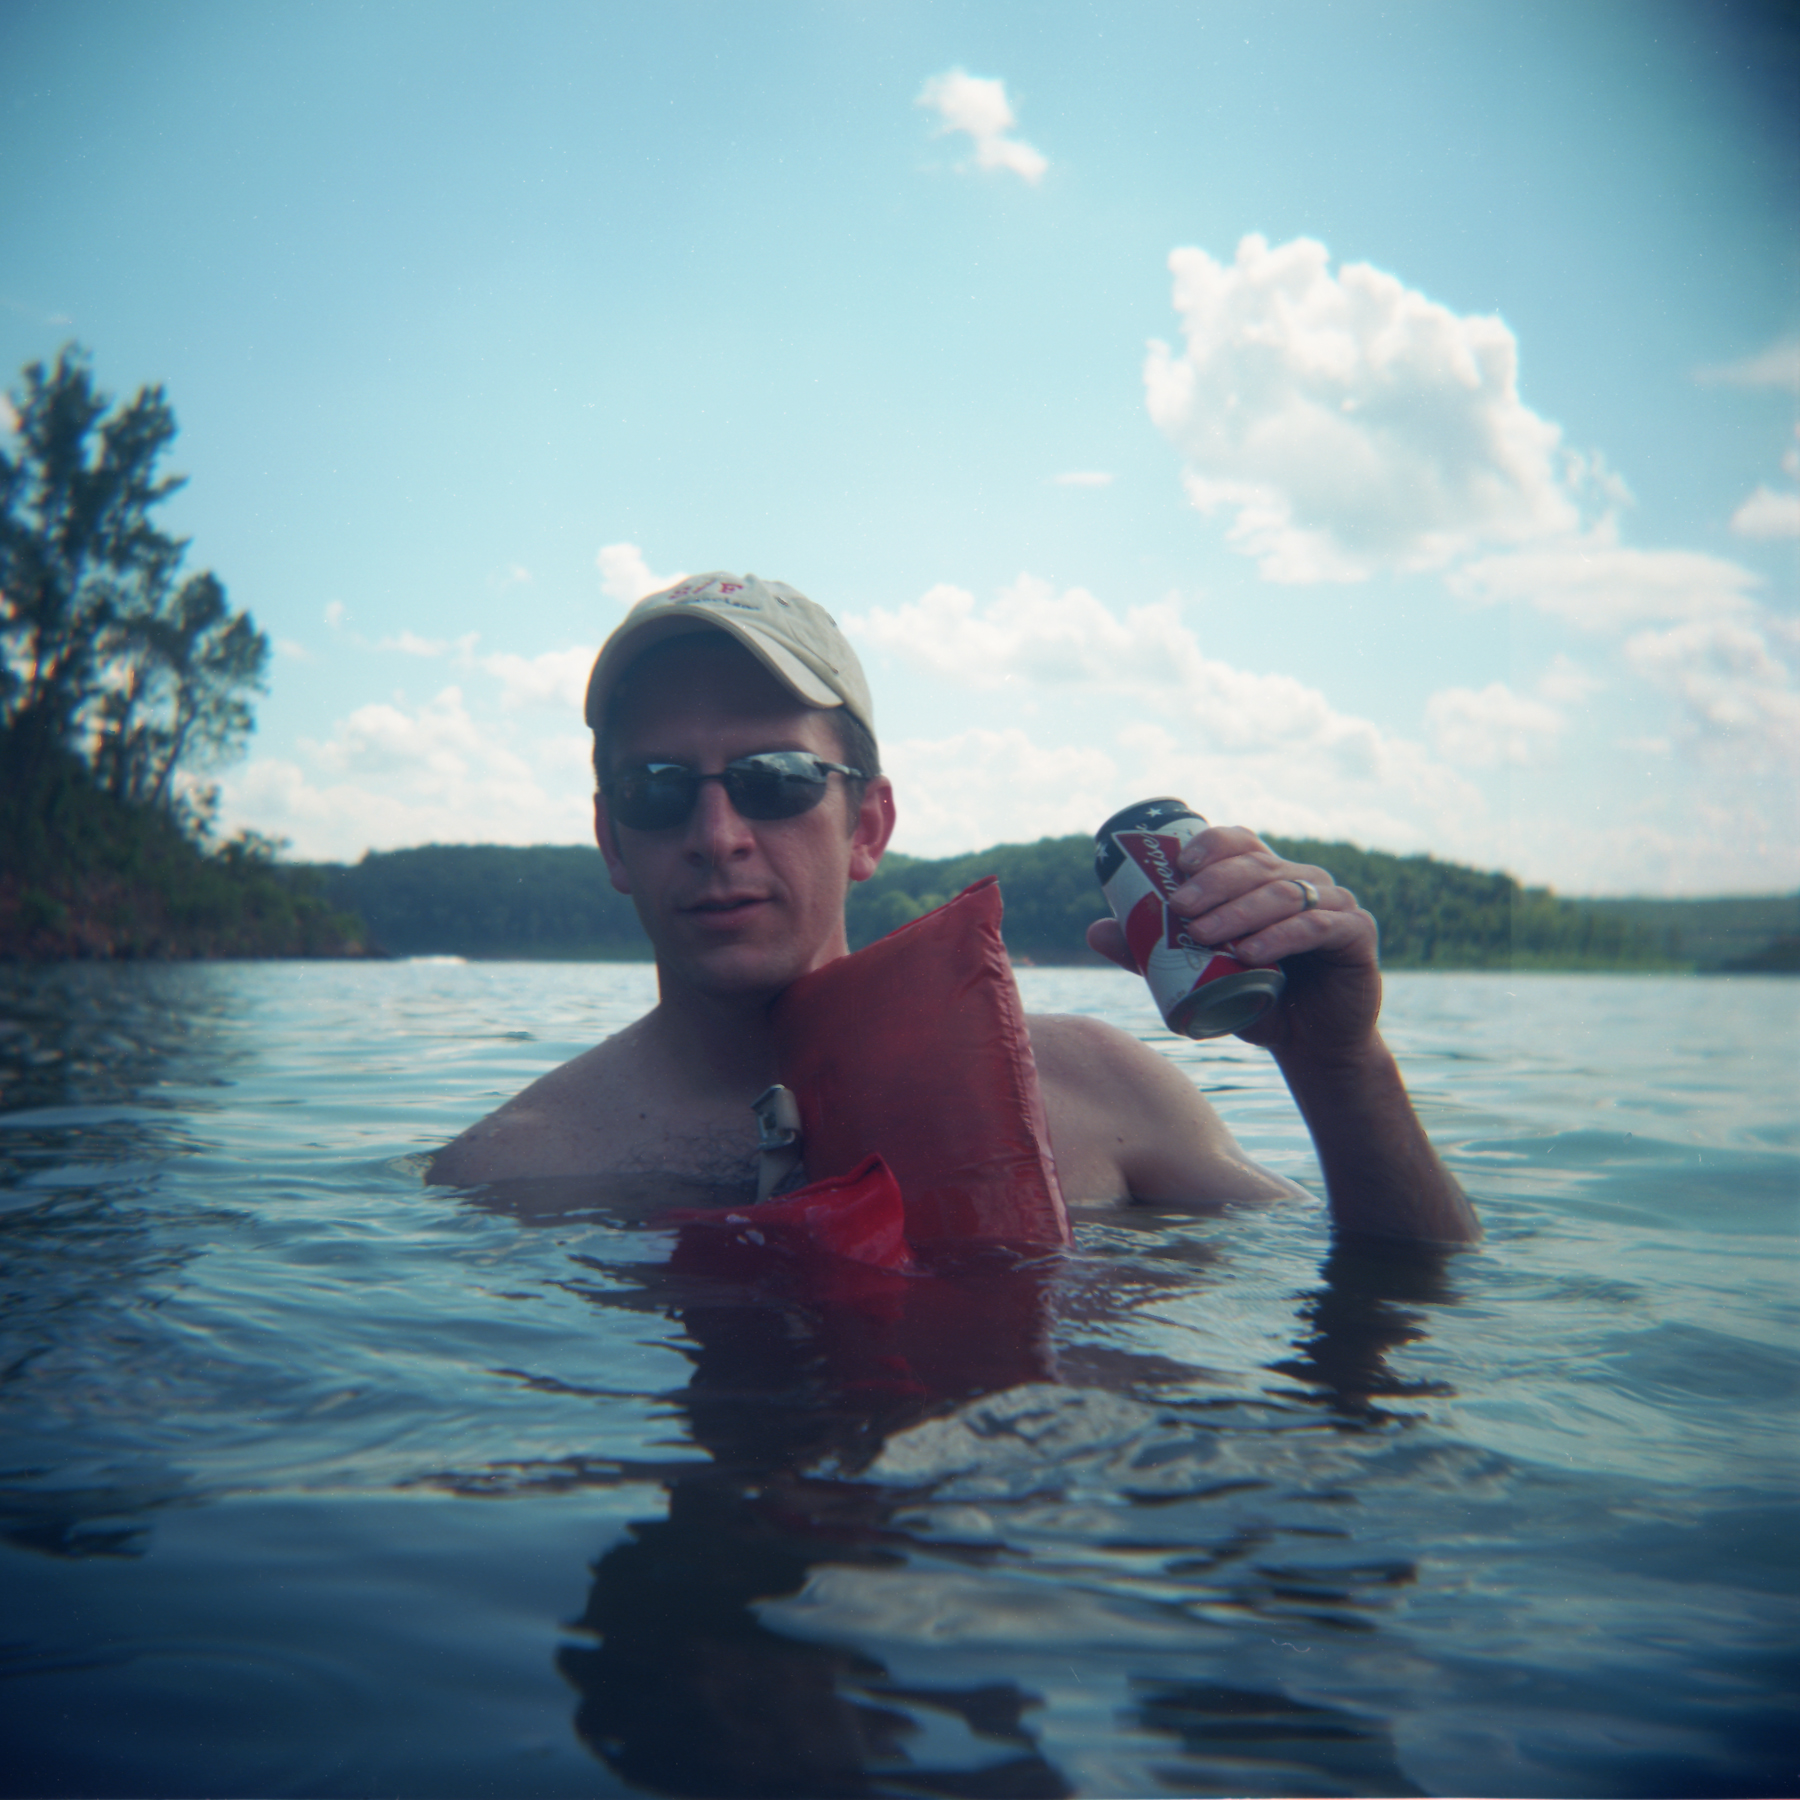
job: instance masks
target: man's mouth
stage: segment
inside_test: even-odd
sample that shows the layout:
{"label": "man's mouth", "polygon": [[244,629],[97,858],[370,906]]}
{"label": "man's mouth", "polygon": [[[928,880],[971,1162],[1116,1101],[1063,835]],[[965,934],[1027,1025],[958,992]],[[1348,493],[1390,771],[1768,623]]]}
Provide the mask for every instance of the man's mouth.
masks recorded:
{"label": "man's mouth", "polygon": [[757,894],[734,894],[709,897],[693,902],[681,909],[688,914],[714,918],[727,919],[734,915],[747,913],[767,902],[768,896]]}

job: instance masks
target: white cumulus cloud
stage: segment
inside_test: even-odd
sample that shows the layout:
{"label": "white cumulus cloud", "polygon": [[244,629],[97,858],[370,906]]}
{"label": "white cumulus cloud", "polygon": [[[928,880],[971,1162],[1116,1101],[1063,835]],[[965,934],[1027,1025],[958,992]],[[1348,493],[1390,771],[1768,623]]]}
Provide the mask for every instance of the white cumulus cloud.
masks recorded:
{"label": "white cumulus cloud", "polygon": [[1011,171],[1030,184],[1036,184],[1048,168],[1048,159],[1032,145],[1012,134],[1016,121],[1002,80],[978,78],[957,67],[927,79],[915,103],[938,114],[938,134],[964,133],[972,140],[980,168]]}
{"label": "white cumulus cloud", "polygon": [[560,709],[579,717],[584,702],[587,680],[597,653],[597,647],[576,646],[531,657],[510,653],[497,653],[480,658],[478,666],[501,681],[503,706]]}
{"label": "white cumulus cloud", "polygon": [[[1041,830],[1086,830],[1134,793],[1194,790],[1186,796],[1210,816],[1299,833],[1364,834],[1362,841],[1404,848],[1469,844],[1486,807],[1477,789],[1424,746],[1336,708],[1321,692],[1285,674],[1246,671],[1206,655],[1172,603],[1146,604],[1119,617],[1083,588],[1055,592],[1051,584],[1023,574],[984,609],[966,589],[940,584],[911,604],[845,621],[853,636],[962,686],[1025,696],[1051,686],[1077,700],[1109,695],[1132,723],[1116,733],[1118,778],[1109,786],[1103,762],[1056,765],[1067,792],[1027,808],[1030,818],[1067,820]],[[938,800],[926,786],[927,819],[961,815],[1008,816],[1005,788],[991,795],[971,784],[952,800]],[[925,843],[906,830],[903,846],[924,849]],[[966,734],[956,743],[985,744],[979,734]]]}
{"label": "white cumulus cloud", "polygon": [[1431,695],[1426,708],[1427,730],[1434,749],[1448,761],[1465,767],[1486,768],[1504,764],[1521,765],[1534,761],[1561,734],[1563,714],[1543,700],[1519,693],[1497,680],[1478,690],[1462,687],[1447,688]]}
{"label": "white cumulus cloud", "polygon": [[1578,528],[1584,488],[1616,501],[1622,491],[1601,465],[1566,453],[1558,426],[1533,412],[1519,397],[1517,341],[1498,317],[1458,314],[1366,263],[1332,271],[1326,246],[1305,237],[1274,247],[1252,233],[1226,266],[1196,247],[1177,249],[1169,258],[1185,347],[1152,342],[1144,370],[1148,411],[1185,459],[1189,499],[1204,513],[1229,514],[1228,539],[1274,581],[1360,580],[1381,569],[1437,569],[1478,548],[1532,541]]}
{"label": "white cumulus cloud", "polygon": [[522,746],[472,714],[462,689],[451,685],[421,705],[398,701],[364,704],[338,720],[325,741],[301,743],[299,759],[258,758],[221,781],[223,819],[228,829],[241,821],[292,843],[294,855],[311,859],[356,859],[368,848],[387,849],[425,843],[528,843],[581,841],[591,827],[591,788],[583,778],[584,744],[573,732]]}
{"label": "white cumulus cloud", "polygon": [[1161,686],[1178,679],[1177,665],[1198,653],[1174,606],[1160,603],[1130,610],[1122,621],[1087,590],[1076,587],[1057,594],[1050,583],[1023,573],[983,611],[970,591],[948,584],[935,585],[916,602],[889,611],[879,608],[845,626],[867,641],[959,683],[989,688],[1015,681]]}
{"label": "white cumulus cloud", "polygon": [[1685,724],[1695,736],[1720,742],[1749,766],[1785,766],[1791,780],[1800,754],[1800,692],[1792,667],[1773,649],[1767,630],[1738,619],[1702,619],[1634,635],[1625,644],[1625,658],[1641,676],[1674,695],[1681,704]]}
{"label": "white cumulus cloud", "polygon": [[323,743],[305,743],[323,767],[334,773],[365,775],[390,772],[397,769],[430,770],[445,777],[466,774],[470,759],[478,759],[487,751],[481,734],[468,714],[460,687],[447,687],[419,710],[409,713],[402,704],[379,702],[359,706],[336,724],[332,736]]}
{"label": "white cumulus cloud", "polygon": [[997,841],[1023,842],[1090,829],[1117,806],[1121,772],[1113,759],[1100,749],[1043,746],[1018,727],[975,728],[940,739],[902,740],[883,746],[883,766],[895,781],[899,820],[896,844],[911,854],[952,854]]}
{"label": "white cumulus cloud", "polygon": [[685,578],[685,571],[658,575],[651,571],[639,546],[628,541],[603,546],[597,553],[596,563],[601,573],[602,590],[610,597],[628,606]]}

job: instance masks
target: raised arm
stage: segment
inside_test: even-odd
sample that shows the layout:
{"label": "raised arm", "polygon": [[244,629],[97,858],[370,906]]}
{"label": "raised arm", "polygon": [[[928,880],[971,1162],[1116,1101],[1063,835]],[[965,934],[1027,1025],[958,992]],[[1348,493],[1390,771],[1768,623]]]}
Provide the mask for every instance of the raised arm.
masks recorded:
{"label": "raised arm", "polygon": [[[1198,942],[1226,948],[1253,964],[1281,963],[1288,981],[1282,999],[1242,1038],[1271,1050],[1308,1127],[1321,1164],[1334,1226],[1342,1232],[1454,1244],[1474,1243],[1482,1232],[1468,1200],[1427,1139],[1408,1098],[1396,1064],[1377,1029],[1381,992],[1376,921],[1321,868],[1285,862],[1246,828],[1211,828],[1192,838],[1181,851],[1180,866],[1187,879],[1171,901]],[[1127,968],[1133,966],[1118,925],[1110,919],[1089,928],[1090,945]]]}

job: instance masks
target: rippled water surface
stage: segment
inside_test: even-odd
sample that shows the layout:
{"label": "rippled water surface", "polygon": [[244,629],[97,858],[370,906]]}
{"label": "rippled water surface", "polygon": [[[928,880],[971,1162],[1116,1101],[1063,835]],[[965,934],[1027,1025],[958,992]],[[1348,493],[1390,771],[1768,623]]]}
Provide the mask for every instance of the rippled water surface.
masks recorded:
{"label": "rippled water surface", "polygon": [[[394,964],[0,970],[0,1250],[6,1272],[0,1362],[0,1787],[37,1794],[1703,1795],[1800,1793],[1794,1710],[1798,983],[1491,975],[1392,978],[1386,1023],[1430,1128],[1480,1205],[1490,1237],[1474,1255],[1332,1254],[1318,1206],[1220,1218],[1086,1218],[1066,1265],[986,1274],[897,1314],[683,1285],[667,1270],[671,1233],[616,1211],[556,1212],[425,1187],[425,1153],[535,1075],[636,1016],[652,995],[642,967]],[[1307,1141],[1267,1061],[1244,1045],[1180,1046],[1153,1029],[1139,984],[1104,972],[1021,971],[1028,1006],[1102,1013],[1176,1054],[1255,1156],[1317,1188]]]}

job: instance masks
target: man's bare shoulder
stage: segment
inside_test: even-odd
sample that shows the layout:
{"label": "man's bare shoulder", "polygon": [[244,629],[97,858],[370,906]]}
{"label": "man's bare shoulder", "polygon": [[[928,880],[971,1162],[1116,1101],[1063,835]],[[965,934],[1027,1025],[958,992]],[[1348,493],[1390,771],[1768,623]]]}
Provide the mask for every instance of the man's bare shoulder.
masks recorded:
{"label": "man's bare shoulder", "polygon": [[1027,1020],[1064,1196],[1076,1204],[1126,1199],[1208,1207],[1230,1201],[1261,1201],[1295,1196],[1303,1191],[1249,1160],[1205,1097],[1181,1068],[1131,1035],[1097,1018],[1074,1015],[1032,1015]]}
{"label": "man's bare shoulder", "polygon": [[588,1174],[605,1165],[620,1110],[620,1076],[629,1068],[631,1027],[545,1074],[452,1141],[434,1158],[429,1179],[440,1185],[466,1186],[513,1177],[547,1177]]}
{"label": "man's bare shoulder", "polygon": [[725,1105],[691,1092],[659,1052],[648,1016],[541,1077],[448,1145],[433,1161],[429,1178],[436,1184],[457,1186],[545,1178],[663,1175],[722,1188],[754,1185],[755,1124],[748,1105]]}

